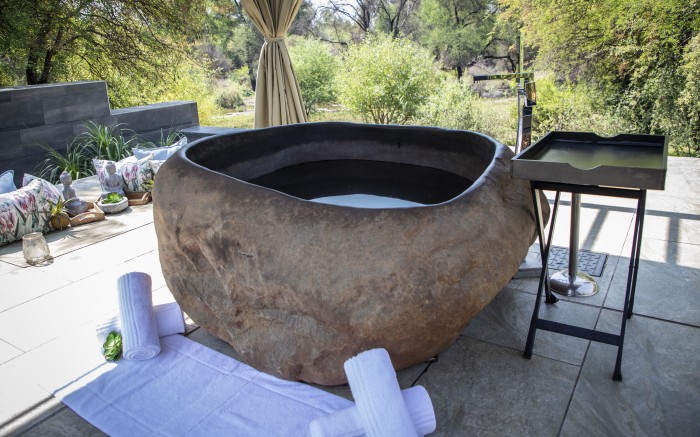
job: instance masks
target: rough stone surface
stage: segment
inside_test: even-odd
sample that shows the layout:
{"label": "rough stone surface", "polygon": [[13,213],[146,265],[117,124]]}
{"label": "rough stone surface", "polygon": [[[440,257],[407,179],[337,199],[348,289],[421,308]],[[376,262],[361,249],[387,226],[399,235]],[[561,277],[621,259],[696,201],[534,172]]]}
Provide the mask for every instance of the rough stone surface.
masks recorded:
{"label": "rough stone surface", "polygon": [[[509,177],[511,150],[481,134],[417,127],[384,127],[338,123],[317,123],[249,131],[199,140],[169,159],[159,172],[155,188],[154,219],[164,277],[176,299],[195,322],[231,344],[249,365],[284,378],[334,386],[346,382],[342,362],[365,349],[386,347],[397,370],[433,357],[454,341],[470,319],[490,303],[517,270],[527,252],[535,229],[528,184]],[[450,171],[460,171],[475,183],[456,198],[438,205],[400,209],[369,209],[341,207],[310,202],[242,181],[233,176],[246,173],[249,180],[257,175],[251,166],[266,172],[307,160],[340,159],[349,156],[429,165]]]}

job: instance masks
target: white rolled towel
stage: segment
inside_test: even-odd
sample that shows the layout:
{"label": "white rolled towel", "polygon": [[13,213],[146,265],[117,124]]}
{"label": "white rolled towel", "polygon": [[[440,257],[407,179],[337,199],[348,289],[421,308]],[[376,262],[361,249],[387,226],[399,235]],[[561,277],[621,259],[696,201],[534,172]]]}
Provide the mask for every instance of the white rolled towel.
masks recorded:
{"label": "white rolled towel", "polygon": [[[365,435],[362,423],[355,405],[328,415],[319,417],[313,420],[310,425],[311,437],[357,437]],[[422,437],[436,431],[436,418],[430,397],[425,388],[421,386],[415,386],[401,391],[402,395],[417,434]]]}
{"label": "white rolled towel", "polygon": [[388,353],[385,349],[372,349],[361,353],[345,362],[344,367],[352,394],[355,401],[358,416],[367,437],[417,437],[417,433],[400,389],[393,366]]}
{"label": "white rolled towel", "polygon": [[[154,305],[153,310],[155,316],[159,337],[164,337],[166,336],[185,332],[186,326],[183,313],[177,302],[170,302],[168,303]],[[113,331],[122,332],[122,324],[121,324],[118,309],[105,315],[96,325],[96,335],[97,339],[100,343],[104,343],[109,333]]]}
{"label": "white rolled towel", "polygon": [[155,357],[160,351],[160,344],[155,316],[152,303],[152,283],[151,278],[148,274],[140,272],[132,272],[119,277],[117,282],[120,318],[122,329],[122,335],[123,355],[125,359],[134,360],[145,360]]}

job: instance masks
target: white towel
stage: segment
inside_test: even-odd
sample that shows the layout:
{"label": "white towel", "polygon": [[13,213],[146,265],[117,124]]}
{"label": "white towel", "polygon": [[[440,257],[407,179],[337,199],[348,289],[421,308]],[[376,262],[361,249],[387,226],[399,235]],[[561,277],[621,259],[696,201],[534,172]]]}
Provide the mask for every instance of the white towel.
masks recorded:
{"label": "white towel", "polygon": [[[320,417],[312,421],[310,427],[311,437],[353,437],[366,435],[357,409],[353,404],[353,406],[325,416]],[[436,431],[436,419],[431,400],[425,388],[421,386],[414,386],[402,391],[402,396],[410,415],[415,429],[418,435],[424,436]]]}
{"label": "white towel", "polygon": [[132,272],[119,277],[117,282],[120,318],[122,327],[122,333],[123,355],[126,360],[145,360],[155,357],[160,351],[160,344],[155,316],[152,303],[152,283],[151,278],[148,274],[140,272]]}
{"label": "white towel", "polygon": [[123,360],[116,363],[106,362],[91,340],[94,332],[90,329],[47,344],[47,349],[55,359],[47,368],[36,365],[41,371],[32,372],[40,386],[52,393],[76,413],[108,435],[116,437],[151,436],[200,436],[291,437],[308,436],[309,424],[313,419],[350,407],[352,402],[308,385],[284,380],[262,373],[247,365],[192,341],[180,334],[161,338],[162,349],[159,355],[150,360],[140,362]]}
{"label": "white towel", "polygon": [[[174,334],[185,333],[186,327],[183,313],[177,302],[170,302],[153,306],[153,311],[155,315],[159,338]],[[96,334],[98,342],[104,343],[109,333],[113,331],[122,332],[122,329],[118,309],[103,316],[96,326]]]}
{"label": "white towel", "polygon": [[356,403],[357,411],[365,433],[369,437],[417,436],[412,420],[405,403],[388,352],[384,349],[373,349],[361,353],[345,362],[344,367],[352,393]]}

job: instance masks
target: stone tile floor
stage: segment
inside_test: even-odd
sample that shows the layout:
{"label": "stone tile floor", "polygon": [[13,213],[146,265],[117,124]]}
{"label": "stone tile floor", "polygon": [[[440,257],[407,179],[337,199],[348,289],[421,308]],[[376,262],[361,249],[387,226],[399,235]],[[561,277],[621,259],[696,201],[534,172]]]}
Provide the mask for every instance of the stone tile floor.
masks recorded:
{"label": "stone tile floor", "polygon": [[[667,186],[664,192],[649,192],[634,317],[628,321],[622,366],[623,382],[612,381],[616,347],[538,330],[532,360],[521,357],[537,288],[537,279],[513,279],[484,311],[472,320],[455,343],[433,360],[399,372],[400,385],[404,388],[418,383],[426,387],[432,398],[437,416],[437,435],[525,435],[548,436],[607,435],[700,436],[700,199],[700,160],[669,158]],[[89,327],[115,304],[107,297],[117,275],[136,270],[150,273],[159,292],[168,294],[159,264],[155,233],[145,210],[134,211],[110,218],[117,226],[100,225],[99,232],[82,231],[68,236],[55,233],[48,237],[55,257],[54,264],[40,268],[21,265],[21,244],[0,248],[0,435],[103,435],[35,384],[30,368],[50,369],[54,345],[71,337],[73,331]],[[542,306],[542,317],[615,333],[619,328],[629,258],[634,202],[621,199],[584,196],[581,217],[581,248],[610,254],[599,283],[602,291],[590,298],[562,298],[558,304]],[[190,338],[234,357],[233,348],[192,324]],[[562,202],[553,244],[567,246],[569,203]],[[351,397],[347,386],[326,388],[342,396]]]}

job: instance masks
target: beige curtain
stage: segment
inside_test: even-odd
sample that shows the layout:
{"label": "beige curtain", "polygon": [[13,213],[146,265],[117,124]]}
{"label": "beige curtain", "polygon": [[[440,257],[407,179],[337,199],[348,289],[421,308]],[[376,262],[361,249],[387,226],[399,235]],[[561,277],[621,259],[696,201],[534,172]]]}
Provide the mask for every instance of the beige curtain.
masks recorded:
{"label": "beige curtain", "polygon": [[265,39],[261,50],[256,84],[255,123],[256,128],[303,122],[307,121],[298,81],[295,74],[284,39],[286,33],[293,21],[303,0],[242,0],[243,7]]}

